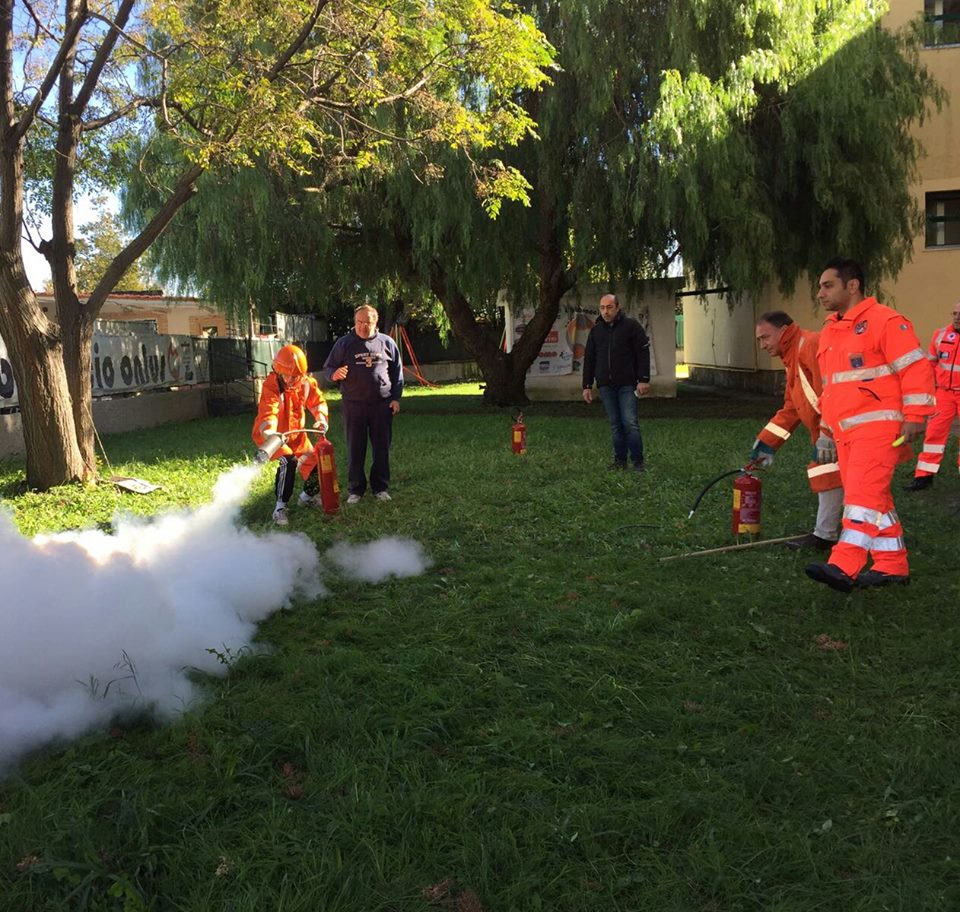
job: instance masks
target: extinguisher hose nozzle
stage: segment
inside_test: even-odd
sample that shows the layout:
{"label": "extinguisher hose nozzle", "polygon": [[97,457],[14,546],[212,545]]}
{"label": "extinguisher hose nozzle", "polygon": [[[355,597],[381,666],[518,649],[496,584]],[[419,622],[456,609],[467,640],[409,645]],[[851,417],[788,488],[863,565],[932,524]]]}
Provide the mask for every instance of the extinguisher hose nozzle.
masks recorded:
{"label": "extinguisher hose nozzle", "polygon": [[752,463],[745,467],[725,471],[709,481],[703,488],[698,495],[688,515],[688,520],[692,518],[701,501],[708,491],[712,488],[714,484],[731,475],[742,474],[752,467]]}

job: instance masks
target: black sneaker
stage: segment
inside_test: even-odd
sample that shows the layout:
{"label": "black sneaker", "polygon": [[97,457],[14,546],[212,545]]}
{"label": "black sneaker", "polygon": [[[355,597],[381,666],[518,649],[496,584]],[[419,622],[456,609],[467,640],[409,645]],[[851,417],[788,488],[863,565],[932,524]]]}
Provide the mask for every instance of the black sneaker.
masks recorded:
{"label": "black sneaker", "polygon": [[871,569],[860,572],[856,579],[857,585],[861,587],[880,587],[894,585],[908,585],[910,581],[910,575],[890,574]]}
{"label": "black sneaker", "polygon": [[641,461],[632,463],[632,470],[636,472],[645,472],[646,470],[645,462],[642,459]]}
{"label": "black sneaker", "polygon": [[835,565],[828,563],[816,563],[808,565],[805,569],[806,574],[813,580],[824,584],[837,591],[847,593],[852,592],[856,585],[856,581]]}
{"label": "black sneaker", "polygon": [[830,551],[836,542],[824,539],[812,533],[804,536],[784,542],[784,546],[791,550],[811,549],[822,551]]}
{"label": "black sneaker", "polygon": [[917,476],[908,484],[903,486],[903,491],[913,492],[923,490],[932,486],[933,482],[933,476]]}
{"label": "black sneaker", "polygon": [[625,470],[627,466],[626,461],[622,461],[615,460],[606,467],[610,470]]}

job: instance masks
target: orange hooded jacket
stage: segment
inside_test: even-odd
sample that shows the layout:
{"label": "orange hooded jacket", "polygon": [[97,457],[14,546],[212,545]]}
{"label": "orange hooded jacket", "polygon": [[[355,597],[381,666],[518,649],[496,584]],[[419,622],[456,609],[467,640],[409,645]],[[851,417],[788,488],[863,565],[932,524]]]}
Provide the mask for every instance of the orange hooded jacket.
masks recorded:
{"label": "orange hooded jacket", "polygon": [[[328,406],[316,381],[312,376],[306,375],[294,386],[285,388],[276,372],[271,372],[264,381],[252,434],[253,441],[258,447],[262,446],[267,436],[305,426],[306,412],[308,409],[317,423],[328,424]],[[312,444],[306,434],[296,434],[286,438],[285,443],[274,455],[273,459],[291,455],[302,456],[311,450]]]}
{"label": "orange hooded jacket", "polygon": [[[800,329],[795,323],[786,326],[780,340],[781,350],[780,356],[786,368],[786,382],[783,406],[759,433],[758,439],[776,450],[784,444],[801,422],[810,432],[811,441],[815,444],[821,432],[820,407],[819,403],[822,386],[817,360],[819,333]],[[807,471],[810,487],[815,493],[841,487],[839,468],[836,462],[821,464],[811,460]]]}

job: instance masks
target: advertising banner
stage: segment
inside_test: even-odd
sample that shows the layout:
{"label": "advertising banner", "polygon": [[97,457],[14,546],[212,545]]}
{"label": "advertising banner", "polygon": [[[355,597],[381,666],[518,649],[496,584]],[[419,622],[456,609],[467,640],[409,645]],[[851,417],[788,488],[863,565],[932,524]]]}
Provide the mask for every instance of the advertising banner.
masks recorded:
{"label": "advertising banner", "polygon": [[[160,335],[150,332],[135,331],[122,335],[110,335],[96,331],[93,338],[91,380],[94,397],[99,397],[209,382],[210,376],[208,360],[204,343],[189,336]],[[3,340],[0,338],[0,408],[9,408],[19,405],[12,369]]]}
{"label": "advertising banner", "polygon": [[[562,311],[548,333],[540,352],[528,371],[527,376],[557,376],[581,371],[587,337],[599,315],[597,311],[579,309],[574,311]],[[517,315],[514,321],[514,345],[521,336],[527,323],[533,316],[534,311],[527,307]],[[649,336],[649,310],[645,308],[638,313],[628,315],[639,321]],[[657,374],[651,343],[651,375]]]}

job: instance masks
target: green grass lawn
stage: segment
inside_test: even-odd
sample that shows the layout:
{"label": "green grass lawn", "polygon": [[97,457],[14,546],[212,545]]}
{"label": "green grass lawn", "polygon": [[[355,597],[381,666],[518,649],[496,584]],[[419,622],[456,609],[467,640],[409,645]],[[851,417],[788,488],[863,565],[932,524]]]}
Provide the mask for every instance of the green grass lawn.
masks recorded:
{"label": "green grass lawn", "polygon": [[[205,681],[208,701],[167,726],[141,719],[32,756],[0,783],[0,911],[69,909],[414,912],[421,910],[662,912],[950,910],[960,908],[958,592],[955,562],[960,496],[952,443],[936,486],[917,495],[898,492],[910,469],[898,470],[897,501],[911,550],[912,586],[839,595],[806,579],[802,566],[814,557],[772,546],[664,562],[661,557],[730,544],[730,484],[718,484],[688,522],[691,503],[705,480],[742,462],[775,401],[692,395],[641,404],[648,473],[609,473],[609,434],[601,405],[535,403],[527,410],[528,456],[510,453],[511,413],[483,408],[472,385],[409,392],[394,428],[392,503],[365,500],[332,519],[292,510],[291,530],[306,532],[320,548],[396,534],[421,541],[434,566],[422,576],[372,585],[330,576],[328,597],[276,613],[260,629],[269,650],[231,662],[227,675]],[[108,523],[116,509],[145,513],[207,501],[218,473],[252,456],[247,415],[106,437],[111,470],[163,485],[143,498],[105,487],[22,494],[19,463],[0,462],[0,491],[23,533]],[[764,538],[810,532],[816,505],[803,473],[810,446],[799,438],[788,443],[764,478]],[[269,528],[273,472],[265,469],[242,514],[250,528]],[[30,605],[4,611],[9,623],[29,623]],[[344,452],[334,396],[332,442]]]}

